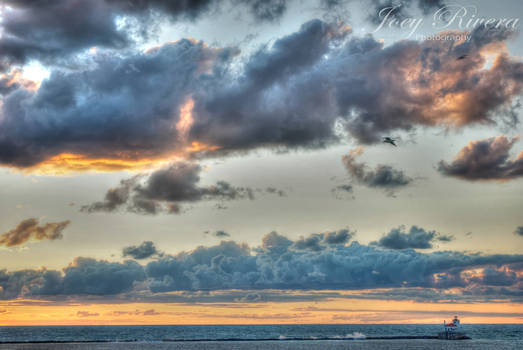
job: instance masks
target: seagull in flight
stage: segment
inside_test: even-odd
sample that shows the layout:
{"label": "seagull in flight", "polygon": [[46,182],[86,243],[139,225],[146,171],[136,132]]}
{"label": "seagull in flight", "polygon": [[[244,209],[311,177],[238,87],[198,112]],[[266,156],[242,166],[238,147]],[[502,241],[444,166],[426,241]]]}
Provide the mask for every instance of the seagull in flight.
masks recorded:
{"label": "seagull in flight", "polygon": [[394,146],[397,147],[397,145],[395,143],[396,140],[393,139],[389,137],[384,137],[383,140],[384,143],[389,143]]}

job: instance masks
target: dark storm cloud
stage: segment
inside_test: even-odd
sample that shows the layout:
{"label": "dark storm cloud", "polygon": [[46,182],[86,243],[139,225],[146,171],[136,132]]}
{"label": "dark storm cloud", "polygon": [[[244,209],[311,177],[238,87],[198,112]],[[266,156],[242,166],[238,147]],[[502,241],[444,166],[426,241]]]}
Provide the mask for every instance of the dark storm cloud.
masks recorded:
{"label": "dark storm cloud", "polygon": [[81,207],[81,211],[90,213],[97,212],[113,212],[125,206],[127,211],[143,214],[157,214],[163,212],[175,214],[180,213],[180,204],[207,200],[220,200],[224,201],[246,199],[254,199],[254,190],[248,187],[235,187],[224,181],[218,181],[215,185],[205,186],[199,186],[201,166],[195,163],[180,161],[155,171],[148,175],[139,175],[121,181],[119,186],[109,189],[103,201]]}
{"label": "dark storm cloud", "polygon": [[[100,57],[94,66],[82,72],[55,72],[35,91],[21,86],[4,97],[0,114],[0,163],[17,167],[30,167],[63,153],[79,154],[89,158],[116,158],[130,161],[170,156],[174,153],[192,157],[216,156],[263,147],[282,149],[324,147],[340,141],[343,136],[335,126],[344,127],[357,142],[365,144],[379,141],[381,136],[396,130],[412,130],[419,126],[461,127],[470,124],[503,122],[503,111],[512,108],[513,99],[521,94],[523,83],[523,64],[501,52],[488,69],[484,69],[490,44],[501,45],[510,35],[510,31],[473,31],[469,43],[456,44],[451,41],[401,41],[385,47],[371,37],[349,38],[350,29],[342,24],[335,25],[314,20],[304,24],[300,30],[261,47],[239,64],[234,58],[239,50],[235,48],[213,48],[192,40],[183,40],[131,56]],[[192,118],[184,130],[179,130],[180,110],[191,99],[194,103]],[[385,179],[402,175],[385,166],[379,173]],[[151,202],[141,201],[136,206],[150,211],[154,209]],[[468,60],[455,60],[458,51],[470,55]],[[197,152],[188,151],[195,144],[204,146]]]}
{"label": "dark storm cloud", "polygon": [[[289,0],[233,0],[229,1],[207,0],[184,1],[148,0],[133,1],[121,0],[64,0],[46,1],[2,0],[0,5],[2,20],[0,28],[4,34],[0,40],[0,69],[7,69],[13,65],[20,65],[35,59],[45,63],[66,63],[66,59],[91,47],[99,47],[119,49],[134,46],[137,38],[144,37],[164,18],[172,20],[195,20],[210,14],[233,6],[250,13],[256,21],[274,21],[280,19],[286,12]],[[416,1],[422,9],[435,7],[440,1]],[[331,10],[341,6],[339,1],[317,1]],[[397,11],[400,15],[406,7],[401,7]]]}
{"label": "dark storm cloud", "polygon": [[414,180],[406,175],[403,171],[394,168],[388,165],[378,164],[374,170],[370,169],[364,162],[358,163],[356,158],[361,155],[363,151],[360,147],[343,156],[342,161],[345,167],[353,180],[368,187],[375,188],[383,188],[389,195],[394,196],[394,191],[412,183]]}
{"label": "dark storm cloud", "polygon": [[6,69],[13,65],[23,64],[32,59],[41,60],[45,62],[60,60],[74,52],[94,46],[117,48],[123,48],[129,44],[129,39],[125,32],[118,30],[115,20],[115,12],[103,1],[69,0],[46,1],[14,0],[3,0],[0,4],[1,17],[0,28],[3,34],[0,40],[0,69]]}
{"label": "dark storm cloud", "polygon": [[156,247],[152,241],[143,241],[140,245],[136,246],[130,246],[122,248],[122,253],[123,257],[130,257],[137,260],[142,259],[146,259],[155,256],[160,256],[163,254],[158,251]]}
{"label": "dark storm cloud", "polygon": [[[323,235],[322,249],[302,249],[298,246],[301,239],[294,241],[274,232],[264,236],[261,247],[251,248],[247,245],[231,241],[223,241],[217,245],[208,247],[200,246],[193,250],[165,256],[149,263],[144,267],[133,261],[114,263],[85,258],[78,258],[62,271],[44,269],[40,270],[0,271],[0,296],[4,299],[23,297],[51,298],[63,295],[91,295],[98,296],[128,293],[130,298],[145,297],[144,288],[149,288],[152,293],[169,292],[198,291],[205,293],[210,291],[231,289],[248,291],[279,290],[283,292],[291,290],[345,290],[399,288],[406,293],[412,288],[427,288],[426,293],[453,288],[462,288],[461,297],[474,299],[489,298],[515,298],[521,296],[523,256],[503,254],[474,254],[451,251],[421,253],[411,249],[396,250],[362,245],[356,242],[346,246],[348,232],[342,231]],[[172,295],[170,300],[182,300],[183,296]],[[426,295],[424,300],[430,300],[430,296]]]}
{"label": "dark storm cloud", "polygon": [[47,64],[66,63],[65,59],[93,47],[120,49],[133,46],[136,42],[136,38],[146,37],[162,18],[173,20],[195,20],[224,6],[237,5],[251,13],[257,21],[272,21],[281,17],[286,9],[286,0],[261,1],[257,0],[233,0],[229,2],[214,0],[169,1],[165,0],[141,0],[137,1],[119,0],[66,0],[44,1],[16,0],[1,0],[0,5],[0,30],[4,33],[0,39],[0,70],[5,70],[14,65],[21,65],[35,59]]}
{"label": "dark storm cloud", "polygon": [[[132,56],[122,60],[115,57],[105,57],[94,70],[74,73],[53,72],[36,92],[20,89],[12,92],[3,101],[0,137],[0,161],[5,164],[24,167],[33,165],[52,156],[65,152],[82,154],[90,157],[132,159],[159,155],[176,148],[177,129],[173,127],[179,117],[179,107],[184,101],[184,96],[197,75],[197,71],[216,55],[228,54],[224,51],[205,48],[203,44],[182,40],[145,53]],[[17,132],[19,126],[25,130]]]}
{"label": "dark storm cloud", "polygon": [[514,234],[521,236],[523,236],[523,226],[518,226],[514,232]]}
{"label": "dark storm cloud", "polygon": [[62,234],[63,230],[70,224],[70,221],[57,222],[53,223],[47,223],[43,225],[39,225],[39,220],[35,218],[30,218],[22,221],[14,228],[0,235],[0,246],[12,247],[21,245],[29,241],[33,240],[37,241],[62,239],[63,235]]}
{"label": "dark storm cloud", "polygon": [[433,248],[433,244],[435,241],[446,242],[452,241],[454,237],[447,235],[442,235],[434,231],[427,231],[422,228],[413,225],[408,232],[405,232],[405,227],[401,226],[401,227],[393,229],[382,237],[376,242],[371,242],[371,245],[374,245],[390,249],[428,249]]}
{"label": "dark storm cloud", "polygon": [[503,135],[476,141],[470,141],[467,146],[463,147],[455,158],[451,163],[440,161],[438,169],[443,175],[455,177],[470,181],[485,180],[492,180],[505,181],[523,177],[523,151],[513,160],[509,159],[509,153],[512,147],[519,138],[508,139]]}
{"label": "dark storm cloud", "polygon": [[336,140],[332,127],[336,117],[327,88],[327,81],[319,81],[328,78],[311,72],[314,68],[338,41],[342,40],[350,31],[348,27],[331,25],[318,20],[313,20],[302,25],[299,31],[279,39],[270,47],[265,46],[251,55],[245,64],[242,73],[225,89],[221,81],[215,81],[211,89],[204,92],[206,96],[196,95],[196,113],[198,117],[190,132],[191,139],[213,145],[221,145],[219,152],[248,150],[259,146],[274,147],[280,146],[293,147],[321,147]]}

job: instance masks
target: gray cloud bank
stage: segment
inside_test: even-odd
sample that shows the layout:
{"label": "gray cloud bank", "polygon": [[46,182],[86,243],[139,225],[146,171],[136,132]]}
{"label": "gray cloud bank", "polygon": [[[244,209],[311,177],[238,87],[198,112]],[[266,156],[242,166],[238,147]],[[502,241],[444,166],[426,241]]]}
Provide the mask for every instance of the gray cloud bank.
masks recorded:
{"label": "gray cloud bank", "polygon": [[462,297],[483,298],[516,299],[521,296],[523,285],[521,274],[523,267],[523,256],[515,254],[473,254],[454,251],[443,251],[423,253],[410,249],[385,249],[356,242],[348,243],[352,234],[347,230],[311,235],[294,241],[274,232],[264,236],[261,246],[252,248],[245,244],[229,241],[223,241],[217,245],[207,247],[201,246],[193,250],[173,255],[164,255],[142,266],[133,261],[111,262],[86,258],[78,258],[62,271],[42,269],[38,270],[0,271],[0,295],[4,300],[19,297],[47,298],[63,295],[112,295],[134,291],[153,296],[163,292],[183,292],[223,290],[320,290],[375,290],[387,288],[423,288],[428,293],[440,293],[450,288],[461,289]]}
{"label": "gray cloud bank", "polygon": [[[472,124],[499,123],[523,88],[523,63],[501,51],[490,68],[484,69],[486,51],[494,44],[501,44],[513,34],[509,31],[473,30],[470,42],[457,44],[450,41],[402,41],[386,46],[369,36],[362,38],[351,36],[348,26],[314,20],[304,24],[298,31],[276,40],[272,45],[262,46],[243,62],[237,61],[238,47],[216,48],[191,40],[181,40],[138,54],[119,56],[98,56],[94,66],[80,71],[53,71],[37,90],[25,88],[23,84],[9,90],[2,100],[0,128],[0,164],[16,167],[29,167],[63,153],[71,153],[93,158],[115,158],[129,160],[163,157],[182,152],[195,142],[213,147],[197,152],[192,156],[216,156],[263,147],[288,149],[326,147],[345,138],[334,127],[339,125],[361,144],[378,142],[381,136],[394,130],[411,130],[421,126],[453,126],[457,128]],[[181,120],[180,110],[190,97],[194,100],[193,119],[183,132],[175,127]],[[459,96],[463,101],[458,105],[440,102]],[[468,54],[471,59],[455,61],[457,51]]]}
{"label": "gray cloud bank", "polygon": [[21,245],[29,241],[55,240],[63,238],[62,232],[70,223],[70,221],[56,222],[52,223],[52,222],[41,225],[39,225],[39,220],[35,218],[30,218],[22,221],[14,228],[0,235],[0,246],[12,247]]}

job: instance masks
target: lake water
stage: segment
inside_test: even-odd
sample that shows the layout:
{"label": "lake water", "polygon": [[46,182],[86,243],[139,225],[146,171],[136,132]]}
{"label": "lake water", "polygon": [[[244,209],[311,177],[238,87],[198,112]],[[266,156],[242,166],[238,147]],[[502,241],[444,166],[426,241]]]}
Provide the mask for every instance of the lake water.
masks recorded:
{"label": "lake water", "polygon": [[[359,339],[368,337],[413,336],[434,336],[442,329],[441,325],[422,325],[259,325],[177,326],[62,326],[40,327],[0,327],[0,342],[69,341],[163,341],[186,340],[236,340],[315,339],[319,338],[326,339],[352,338]],[[523,325],[478,325],[464,324],[463,329],[465,333],[473,339],[498,340],[523,340]]]}

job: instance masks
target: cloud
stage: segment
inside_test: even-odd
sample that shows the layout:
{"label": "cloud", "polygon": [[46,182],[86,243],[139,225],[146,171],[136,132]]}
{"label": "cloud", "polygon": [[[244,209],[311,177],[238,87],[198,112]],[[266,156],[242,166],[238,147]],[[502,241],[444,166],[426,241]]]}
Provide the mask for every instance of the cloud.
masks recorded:
{"label": "cloud", "polygon": [[[302,239],[292,241],[285,237],[273,232],[263,238],[261,247],[251,249],[245,245],[230,241],[211,247],[199,247],[191,252],[185,252],[149,263],[146,268],[151,290],[157,292],[193,290],[246,289],[252,290],[275,289],[307,289],[363,289],[413,287],[434,288],[463,288],[474,284],[478,287],[488,280],[475,280],[471,274],[492,266],[503,266],[511,271],[520,271],[523,257],[519,255],[493,255],[471,254],[450,251],[429,253],[420,253],[411,249],[395,250],[362,245],[355,242],[348,246],[340,244],[318,249],[302,249]],[[510,285],[510,290],[515,291],[521,282],[520,277]]]}
{"label": "cloud", "polygon": [[250,11],[255,19],[259,21],[274,21],[279,19],[283,16],[287,9],[287,4],[288,0],[234,0],[235,3],[242,3],[250,5]]}
{"label": "cloud", "polygon": [[61,222],[47,223],[45,225],[39,226],[39,220],[35,218],[31,218],[21,221],[16,228],[10,230],[4,233],[0,236],[0,246],[2,245],[7,247],[18,246],[23,244],[31,240],[35,241],[50,240],[62,239],[63,235],[62,234],[63,230],[70,224],[69,220]]}
{"label": "cloud", "polygon": [[94,317],[99,316],[99,313],[93,313],[86,311],[77,311],[76,316],[79,317]]}
{"label": "cloud", "polygon": [[67,66],[74,57],[93,47],[121,50],[134,47],[142,39],[146,38],[163,19],[178,20],[195,20],[225,6],[240,5],[242,10],[247,9],[257,21],[273,21],[281,17],[286,9],[286,0],[261,1],[257,0],[235,0],[228,2],[213,0],[185,1],[144,0],[140,2],[123,0],[103,0],[97,1],[81,0],[32,1],[5,0],[0,5],[0,31],[4,32],[0,40],[0,70],[6,70],[15,65],[20,66],[33,60],[38,60],[45,64],[58,64]]}
{"label": "cloud", "polygon": [[132,246],[124,247],[122,251],[123,257],[130,257],[137,260],[141,259],[145,259],[149,258],[153,256],[161,256],[162,254],[157,249],[152,241],[143,241],[140,245],[136,246]]}
{"label": "cloud", "polygon": [[451,163],[440,161],[438,167],[439,172],[444,175],[471,181],[486,180],[506,181],[516,179],[523,176],[523,151],[513,160],[509,159],[509,153],[513,145],[519,138],[508,139],[503,135],[499,136],[475,141],[471,141],[464,147],[460,151]]}
{"label": "cloud", "polygon": [[[19,88],[4,98],[2,108],[1,130],[11,130],[10,134],[0,133],[0,163],[17,167],[46,166],[64,167],[66,163],[73,163],[77,167],[70,170],[87,170],[92,167],[102,170],[118,170],[146,165],[157,159],[168,157],[181,148],[182,136],[176,126],[180,120],[191,89],[212,62],[223,60],[233,53],[231,49],[211,49],[200,42],[182,40],[149,51],[124,58],[112,55],[101,58],[95,68],[77,72],[53,71],[48,79],[44,80],[37,91]],[[16,133],[18,126],[27,128],[25,133]],[[47,145],[33,143],[33,138],[40,140]],[[23,122],[16,116],[24,115]]]}
{"label": "cloud", "polygon": [[371,245],[374,245],[390,249],[429,249],[433,248],[433,243],[436,241],[445,242],[449,242],[453,240],[453,237],[449,235],[444,235],[440,234],[435,231],[427,231],[417,226],[411,226],[411,227],[407,234],[403,225],[398,228],[395,228],[386,234],[378,241],[371,242]]}
{"label": "cloud", "polygon": [[315,66],[321,64],[325,55],[344,38],[350,33],[350,28],[343,25],[333,25],[317,20],[313,20],[303,24],[299,31],[278,39],[270,46],[263,46],[249,57],[238,75],[230,80],[231,83],[224,87],[220,81],[213,81],[207,90],[195,93],[195,114],[199,116],[191,129],[190,135],[194,139],[205,144],[220,145],[218,152],[244,151],[259,147],[281,147],[286,148],[309,147],[322,147],[339,139],[333,132],[333,124],[336,118],[330,94],[314,86],[316,84],[324,84],[321,71],[314,75]]}
{"label": "cloud", "polygon": [[355,197],[353,194],[353,185],[347,184],[340,184],[342,185],[338,185],[333,188],[329,191],[333,194],[336,199],[342,199],[346,198],[351,199],[355,199]]}
{"label": "cloud", "polygon": [[218,238],[221,238],[230,237],[230,234],[224,231],[220,230],[219,230],[217,231],[216,231],[213,235]]}
{"label": "cloud", "polygon": [[40,60],[45,62],[58,60],[80,50],[94,46],[117,48],[123,48],[129,44],[129,39],[124,31],[118,30],[113,13],[104,1],[87,1],[77,0],[69,1],[61,0],[49,2],[6,0],[0,5],[2,20],[0,26],[3,34],[0,40],[0,68],[6,69],[12,65],[18,64],[22,65],[32,59]]}
{"label": "cloud", "polygon": [[523,236],[523,226],[518,226],[514,232],[514,234],[521,236]]}
{"label": "cloud", "polygon": [[180,204],[209,200],[225,200],[254,199],[254,190],[248,187],[235,187],[224,181],[218,181],[215,185],[205,186],[199,186],[201,166],[192,162],[179,161],[154,171],[147,176],[139,175],[121,181],[119,186],[108,190],[103,201],[81,207],[81,211],[90,213],[97,212],[112,212],[119,209],[125,205],[128,211],[141,214],[157,214],[161,212],[167,212],[176,214],[180,212]]}
{"label": "cloud", "polygon": [[0,299],[7,299],[19,297],[50,297],[60,295],[112,295],[131,290],[136,283],[145,280],[145,274],[142,266],[131,260],[120,263],[81,257],[79,257],[61,271],[45,269],[33,270],[29,269],[10,272],[0,269]]}
{"label": "cloud", "polygon": [[109,313],[108,314],[108,315],[115,316],[121,316],[134,315],[139,316],[137,315],[146,316],[155,316],[163,314],[173,314],[169,312],[158,312],[154,309],[149,309],[142,311],[137,309],[134,311],[113,311]]}
{"label": "cloud", "polygon": [[268,186],[265,190],[267,193],[276,194],[280,197],[285,197],[287,195],[285,191],[271,186],[269,188]]}
{"label": "cloud", "polygon": [[[10,167],[27,168],[84,170],[95,169],[104,171],[142,168],[175,155],[186,158],[220,156],[262,148],[280,150],[327,147],[344,139],[343,129],[360,144],[377,143],[383,135],[402,130],[411,131],[419,127],[461,128],[468,125],[504,123],[523,87],[523,64],[500,49],[490,66],[484,68],[493,47],[501,48],[512,33],[506,30],[484,31],[477,29],[471,32],[471,41],[464,43],[429,40],[423,42],[403,41],[386,46],[369,36],[361,38],[350,36],[351,29],[343,24],[329,24],[316,19],[303,24],[299,30],[262,46],[240,62],[235,59],[240,50],[234,47],[211,47],[202,42],[186,39],[166,44],[143,53],[103,56],[81,71],[54,70],[36,91],[21,86],[5,95],[1,108],[0,130],[10,130],[0,134],[0,163]],[[457,53],[468,53],[468,60],[455,60]]]}
{"label": "cloud", "polygon": [[493,267],[489,267],[484,269],[481,275],[477,276],[473,274],[468,276],[471,282],[483,285],[490,286],[511,286],[517,283],[520,279],[516,271],[506,267],[497,268]]}
{"label": "cloud", "polygon": [[[169,301],[212,300],[232,301],[244,297],[246,292],[259,294],[248,298],[255,300],[272,300],[274,292],[285,298],[288,292],[290,299],[315,298],[309,294],[299,296],[302,291],[319,291],[317,298],[323,298],[321,291],[336,290],[355,291],[349,293],[346,297],[358,297],[359,291],[370,298],[375,294],[383,293],[383,289],[392,288],[398,299],[421,298],[427,300],[444,300],[449,289],[455,288],[454,297],[468,300],[517,298],[521,296],[523,256],[515,254],[487,254],[446,251],[423,253],[410,249],[384,249],[370,245],[362,245],[356,242],[346,245],[349,232],[342,230],[324,234],[320,243],[322,250],[299,247],[302,238],[294,241],[274,232],[263,237],[261,246],[252,248],[245,244],[232,241],[223,241],[213,246],[200,246],[193,250],[181,252],[175,255],[166,255],[143,266],[131,260],[120,263],[79,257],[62,271],[42,269],[38,270],[0,271],[0,295],[1,299],[26,298],[53,298],[64,295],[77,296],[97,296],[126,295],[133,300]],[[217,291],[232,290],[236,290],[231,294]],[[184,293],[201,293],[198,295],[181,295]]]}
{"label": "cloud", "polygon": [[337,231],[327,232],[323,234],[323,240],[325,243],[330,245],[343,244],[347,243],[355,234],[355,232],[350,231],[347,229],[343,229]]}
{"label": "cloud", "polygon": [[345,185],[340,185],[335,187],[333,190],[337,190],[346,192],[351,193],[353,192],[353,186],[351,185],[343,184]]}
{"label": "cloud", "polygon": [[371,22],[378,24],[382,22],[385,15],[390,12],[389,18],[393,17],[400,21],[405,19],[414,17],[411,12],[417,7],[424,15],[428,15],[431,11],[435,11],[445,6],[446,1],[442,0],[400,0],[402,1],[394,0],[378,0],[372,2],[372,9],[368,17]]}
{"label": "cloud", "polygon": [[393,196],[395,190],[406,186],[412,183],[413,179],[409,177],[401,170],[396,169],[388,165],[378,164],[374,170],[370,170],[366,164],[356,162],[356,158],[363,153],[363,148],[358,148],[354,150],[351,150],[349,154],[343,156],[342,161],[353,180],[368,187],[375,188],[383,188],[389,195]]}
{"label": "cloud", "polygon": [[330,246],[338,245],[339,244],[344,245],[353,237],[355,233],[350,231],[347,229],[341,229],[343,230],[321,233],[317,233],[311,234],[307,237],[301,237],[291,246],[297,250],[304,250],[319,251],[324,249]]}

